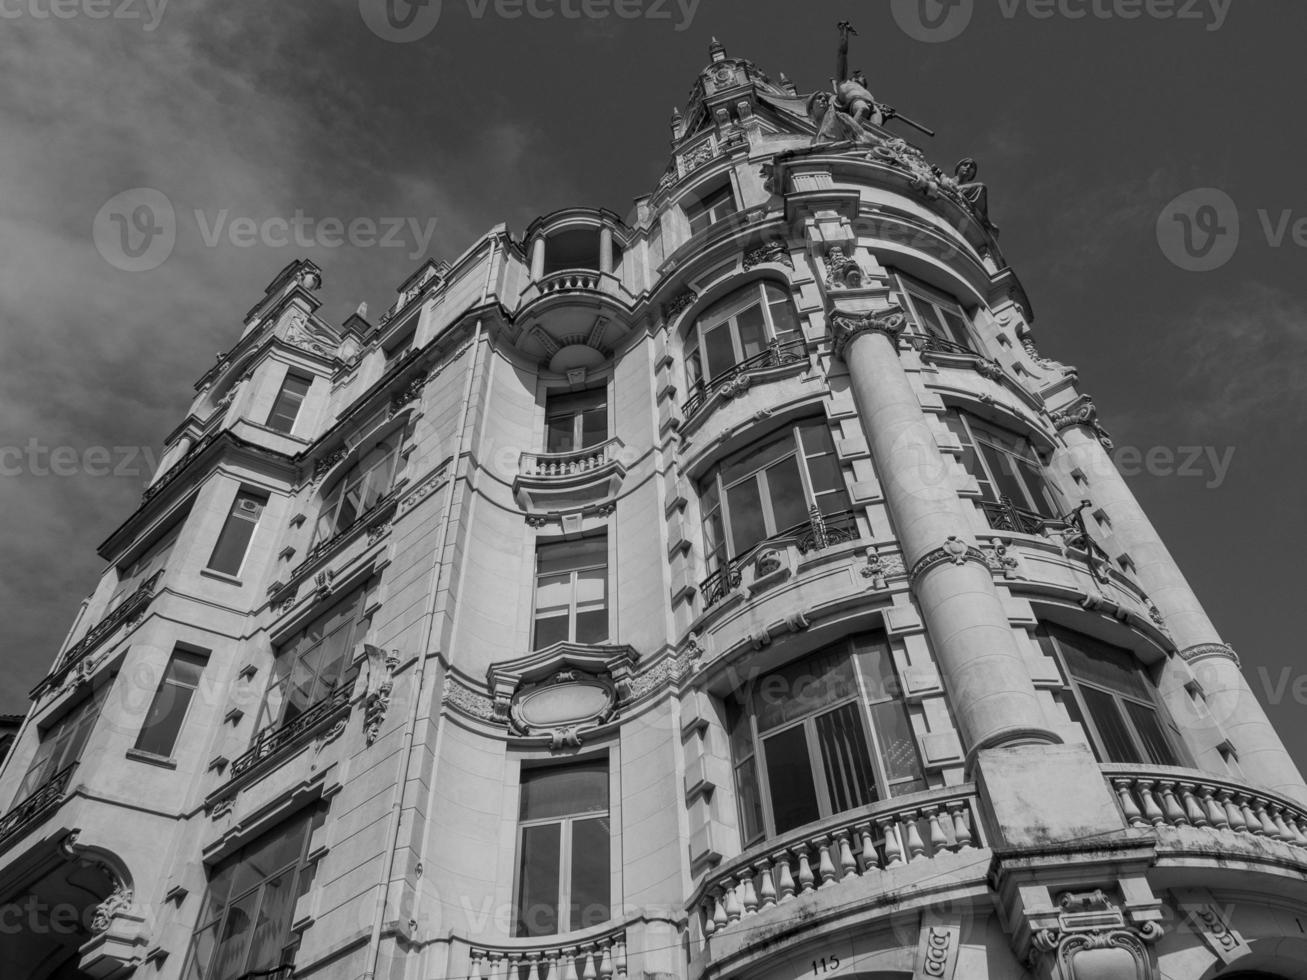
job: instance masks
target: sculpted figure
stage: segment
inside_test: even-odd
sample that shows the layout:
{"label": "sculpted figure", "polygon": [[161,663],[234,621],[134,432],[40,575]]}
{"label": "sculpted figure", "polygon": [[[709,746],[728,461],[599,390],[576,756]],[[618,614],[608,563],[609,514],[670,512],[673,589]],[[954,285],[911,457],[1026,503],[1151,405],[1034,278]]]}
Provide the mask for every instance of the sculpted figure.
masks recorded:
{"label": "sculpted figure", "polygon": [[976,180],[978,169],[976,161],[970,157],[960,160],[955,168],[953,182],[956,193],[965,200],[982,224],[994,233],[998,230],[989,219],[988,190],[987,185]]}

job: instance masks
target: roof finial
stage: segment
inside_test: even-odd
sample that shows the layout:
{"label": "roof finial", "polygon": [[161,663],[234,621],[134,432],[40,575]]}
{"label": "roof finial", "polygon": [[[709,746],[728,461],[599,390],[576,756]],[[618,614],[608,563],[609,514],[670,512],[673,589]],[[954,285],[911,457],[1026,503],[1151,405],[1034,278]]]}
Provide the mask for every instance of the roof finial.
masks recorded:
{"label": "roof finial", "polygon": [[727,56],[726,47],[714,36],[709,47],[710,56],[713,63],[724,61]]}

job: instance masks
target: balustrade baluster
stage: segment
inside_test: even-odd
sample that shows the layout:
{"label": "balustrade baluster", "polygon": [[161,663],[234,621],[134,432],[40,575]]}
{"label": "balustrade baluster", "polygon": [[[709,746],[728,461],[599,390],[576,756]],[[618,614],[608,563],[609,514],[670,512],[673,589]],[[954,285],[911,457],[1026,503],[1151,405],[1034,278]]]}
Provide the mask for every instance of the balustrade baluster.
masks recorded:
{"label": "balustrade baluster", "polygon": [[1207,811],[1209,821],[1216,829],[1229,829],[1230,824],[1224,808],[1216,798],[1214,788],[1205,786],[1200,788],[1204,806]]}
{"label": "balustrade baluster", "polygon": [[622,980],[628,976],[627,949],[624,932],[621,938],[615,941],[614,946],[614,957],[615,975],[618,980]]}
{"label": "balustrade baluster", "polygon": [[1184,826],[1188,821],[1184,810],[1180,805],[1176,797],[1175,782],[1159,782],[1159,789],[1162,799],[1162,808],[1167,824],[1171,826]]}
{"label": "balustrade baluster", "polygon": [[601,945],[601,951],[599,969],[599,980],[612,980],[613,973],[612,954],[612,946],[611,940]]}
{"label": "balustrade baluster", "polygon": [[948,810],[952,812],[955,844],[955,848],[958,852],[971,849],[975,847],[973,839],[970,818],[970,804],[964,801],[947,804]]}
{"label": "balustrade baluster", "polygon": [[752,872],[749,868],[738,873],[737,880],[744,908],[744,914],[751,915],[757,911],[759,902],[756,892]]}
{"label": "balustrade baluster", "polygon": [[761,909],[766,910],[776,905],[776,889],[772,873],[772,862],[768,859],[764,858],[755,865],[760,881],[760,893]]}
{"label": "balustrade baluster", "polygon": [[576,957],[579,950],[568,947],[560,950],[560,955],[563,959],[563,980],[578,980],[576,968]]}
{"label": "balustrade baluster", "polygon": [[483,962],[479,953],[473,952],[470,958],[469,980],[485,980],[485,975],[483,972]]}
{"label": "balustrade baluster", "polygon": [[729,917],[726,910],[725,903],[725,888],[719,888],[714,903],[714,916],[715,932],[724,929],[729,923]]}
{"label": "balustrade baluster", "polygon": [[1136,783],[1143,806],[1143,814],[1145,819],[1155,827],[1160,827],[1165,821],[1164,815],[1156,800],[1153,790],[1154,782],[1150,780],[1141,780]]}
{"label": "balustrade baluster", "polygon": [[1238,807],[1234,801],[1234,794],[1227,790],[1221,790],[1217,795],[1219,800],[1225,811],[1229,828],[1236,831],[1242,831],[1246,829],[1246,824]]}
{"label": "balustrade baluster", "polygon": [[916,860],[926,853],[926,846],[921,836],[919,825],[920,811],[913,811],[903,816],[907,830],[907,846],[909,854],[908,861]]}
{"label": "balustrade baluster", "polygon": [[547,980],[560,980],[560,957],[558,949],[551,949],[547,955],[547,963],[548,973]]}
{"label": "balustrade baluster", "polygon": [[905,863],[903,847],[898,836],[898,818],[891,816],[877,821],[883,835],[886,857],[886,868],[891,868]]}
{"label": "balustrade baluster", "polygon": [[1196,786],[1191,783],[1180,783],[1179,788],[1188,821],[1195,827],[1206,827],[1209,823],[1207,816],[1197,797]]}
{"label": "balustrade baluster", "polygon": [[1282,828],[1270,812],[1273,804],[1268,801],[1257,799],[1255,803],[1255,813],[1266,835],[1277,841],[1282,841],[1286,839]]}
{"label": "balustrade baluster", "polygon": [[813,891],[815,878],[811,866],[808,845],[801,844],[796,848],[799,864],[799,884],[801,893],[805,894]]}
{"label": "balustrade baluster", "polygon": [[1295,837],[1295,842],[1307,847],[1307,830],[1301,817],[1296,814],[1286,821]]}
{"label": "balustrade baluster", "polygon": [[819,871],[821,879],[819,887],[823,887],[833,882],[836,878],[836,871],[831,856],[831,839],[828,835],[816,839],[819,855]]}
{"label": "balustrade baluster", "polygon": [[944,831],[940,821],[940,815],[937,807],[928,807],[923,809],[923,813],[928,821],[930,850],[931,857],[946,849],[948,842],[948,838]]}
{"label": "balustrade baluster", "polygon": [[1236,801],[1248,832],[1257,835],[1265,836],[1266,832],[1251,807],[1252,799],[1246,794],[1237,794]]}
{"label": "balustrade baluster", "polygon": [[841,880],[851,875],[857,875],[857,864],[853,855],[848,831],[841,831],[836,835],[840,864],[840,876]]}
{"label": "balustrade baluster", "polygon": [[583,969],[582,980],[596,980],[596,966],[595,961],[597,954],[595,947],[593,945],[580,948],[583,964]]}
{"label": "balustrade baluster", "polygon": [[1130,828],[1140,828],[1146,826],[1146,822],[1139,807],[1136,803],[1133,788],[1134,779],[1120,778],[1112,781],[1116,787],[1121,808]]}
{"label": "balustrade baluster", "polygon": [[779,902],[784,902],[793,898],[796,890],[796,886],[791,867],[791,861],[794,855],[789,851],[781,851],[777,857],[779,864],[779,879],[778,883],[779,895]]}
{"label": "balustrade baluster", "polygon": [[874,829],[872,823],[868,822],[859,826],[858,830],[861,842],[861,857],[862,873],[866,874],[870,871],[879,869],[879,858],[875,848],[874,839]]}
{"label": "balustrade baluster", "polygon": [[735,885],[729,880],[722,886],[725,894],[726,910],[728,922],[732,924],[740,920],[743,911],[739,899]]}

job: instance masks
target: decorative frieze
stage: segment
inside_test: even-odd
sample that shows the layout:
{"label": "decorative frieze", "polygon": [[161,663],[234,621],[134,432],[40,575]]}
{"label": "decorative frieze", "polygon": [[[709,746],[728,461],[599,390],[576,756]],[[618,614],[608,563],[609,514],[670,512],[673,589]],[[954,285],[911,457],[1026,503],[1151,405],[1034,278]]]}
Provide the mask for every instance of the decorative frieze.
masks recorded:
{"label": "decorative frieze", "polygon": [[788,248],[782,239],[775,238],[762,245],[747,252],[743,260],[743,271],[748,271],[757,266],[765,263],[774,262],[781,263],[793,269],[794,263]]}
{"label": "decorative frieze", "polygon": [[1180,651],[1180,656],[1187,662],[1191,664],[1202,660],[1214,658],[1221,658],[1231,660],[1237,667],[1241,665],[1238,656],[1230,645],[1223,643],[1203,643],[1188,647]]}

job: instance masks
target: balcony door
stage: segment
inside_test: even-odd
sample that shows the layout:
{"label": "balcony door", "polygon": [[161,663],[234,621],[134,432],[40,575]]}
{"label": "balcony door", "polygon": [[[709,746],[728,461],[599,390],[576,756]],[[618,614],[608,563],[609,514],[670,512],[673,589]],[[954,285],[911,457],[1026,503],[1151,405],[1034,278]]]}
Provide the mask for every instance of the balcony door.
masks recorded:
{"label": "balcony door", "polygon": [[607,393],[606,387],[578,392],[548,393],[546,401],[546,437],[545,452],[549,454],[566,454],[601,445],[609,439]]}

